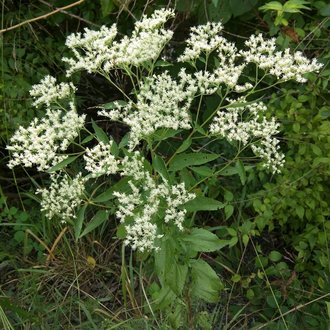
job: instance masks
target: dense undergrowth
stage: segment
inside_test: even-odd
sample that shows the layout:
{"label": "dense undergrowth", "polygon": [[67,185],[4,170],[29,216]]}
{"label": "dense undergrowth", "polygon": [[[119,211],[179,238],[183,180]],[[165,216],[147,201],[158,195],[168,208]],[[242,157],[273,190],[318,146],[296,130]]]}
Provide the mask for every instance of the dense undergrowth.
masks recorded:
{"label": "dense undergrowth", "polygon": [[[330,321],[330,262],[329,183],[330,167],[329,44],[330,6],[324,1],[185,1],[120,1],[102,0],[83,3],[68,10],[2,33],[2,70],[0,122],[1,145],[0,206],[0,327],[10,329],[328,329]],[[84,31],[85,27],[99,32],[101,25],[117,24],[119,41],[125,35],[131,36],[136,21],[160,8],[175,8],[175,14],[165,25],[166,30],[174,32],[172,39],[163,30],[160,34],[168,44],[159,58],[132,64],[123,61],[124,57],[135,57],[125,47],[115,49],[121,56],[104,68],[104,61],[87,71],[74,72],[69,79],[65,71],[78,63],[62,63],[62,57],[74,58],[69,48],[78,49],[80,44],[73,37],[67,47],[64,42],[70,34]],[[262,32],[265,39],[275,37],[277,50],[301,51],[308,59],[316,58],[322,65],[317,72],[304,74],[307,82],[303,84],[283,78],[283,70],[275,79],[250,63],[239,73],[239,83],[231,80],[242,60],[221,38],[225,60],[223,64],[213,52],[183,59],[184,63],[175,61],[184,52],[191,27],[212,21],[224,23],[217,33],[241,50],[251,34]],[[85,129],[76,118],[64,129],[71,134],[67,145],[58,148],[55,157],[50,156],[51,149],[66,138],[61,132],[46,128],[45,156],[40,151],[34,165],[17,160],[8,145],[15,145],[14,132],[20,125],[26,128],[34,117],[43,118],[49,105],[53,111],[48,120],[61,108],[84,120]],[[2,29],[44,14],[66,5],[66,1],[56,1],[56,6],[43,1],[7,1],[2,4]],[[29,90],[48,75],[56,77],[57,82],[72,81],[75,87],[66,89],[64,100],[46,99],[50,105],[32,104],[45,93],[43,85],[36,89],[32,100]],[[263,167],[269,159],[259,152],[267,130],[271,131],[285,157],[277,156],[277,166]],[[191,74],[220,69],[217,79],[201,79],[195,88]],[[151,119],[146,108],[168,106],[159,118]],[[148,229],[134,227],[134,221],[146,218],[148,211],[151,215]],[[24,152],[33,146],[32,130],[25,133]],[[72,197],[72,186],[81,187],[80,174],[85,178],[83,192]],[[247,122],[262,130],[258,133],[237,128]],[[268,108],[256,114],[254,108],[261,100]],[[165,86],[166,90],[158,100],[153,98]],[[53,134],[60,136],[51,143],[46,139]],[[172,107],[181,109],[181,113],[167,111]],[[147,40],[151,52],[156,44]],[[48,81],[48,92],[56,85]],[[270,125],[274,116],[279,126]],[[235,65],[227,59],[237,56]],[[61,207],[64,200],[70,201],[66,208]],[[80,56],[89,51],[85,44]],[[239,116],[225,117],[231,111]],[[191,118],[182,114],[189,109]],[[125,109],[124,115],[112,115]],[[112,31],[106,31],[105,38],[109,38]],[[248,134],[248,142],[244,141],[243,134]],[[82,130],[77,134],[74,125]],[[76,107],[68,104],[73,99]]]}

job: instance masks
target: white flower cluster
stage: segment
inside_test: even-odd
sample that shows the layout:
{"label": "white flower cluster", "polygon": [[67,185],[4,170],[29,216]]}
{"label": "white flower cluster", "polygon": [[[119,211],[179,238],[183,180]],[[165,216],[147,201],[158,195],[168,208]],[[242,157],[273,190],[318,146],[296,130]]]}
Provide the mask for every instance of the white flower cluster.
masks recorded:
{"label": "white flower cluster", "polygon": [[118,163],[119,163],[111,153],[112,142],[110,140],[109,144],[104,144],[106,143],[101,142],[97,145],[91,149],[86,147],[86,154],[84,155],[84,159],[86,163],[85,169],[91,173],[91,177],[97,177],[103,175],[108,175],[116,173],[118,170]]}
{"label": "white flower cluster", "polygon": [[131,176],[134,181],[129,182],[131,193],[126,193],[114,192],[115,196],[118,198],[119,206],[118,210],[116,214],[120,221],[125,224],[126,233],[125,244],[131,246],[133,250],[137,249],[142,252],[146,250],[157,249],[156,240],[162,237],[157,226],[156,221],[161,217],[162,209],[166,209],[163,218],[164,223],[173,222],[181,230],[183,230],[183,222],[185,218],[186,211],[178,209],[179,206],[187,202],[195,197],[195,195],[187,192],[183,183],[171,186],[165,180],[159,185],[143,167],[143,159],[138,152],[135,152],[132,157],[128,157],[124,158],[122,175]]}
{"label": "white flower cluster", "polygon": [[116,25],[113,25],[109,28],[102,26],[99,31],[95,31],[85,28],[84,34],[79,33],[68,36],[66,42],[66,46],[71,49],[75,57],[76,58],[63,58],[63,61],[68,63],[69,67],[67,71],[67,76],[70,76],[74,71],[86,70],[90,73],[96,72],[102,65],[106,58],[110,56],[111,45],[117,34],[117,29]]}
{"label": "white flower cluster", "polygon": [[187,46],[183,54],[178,59],[178,61],[183,62],[194,60],[198,58],[202,53],[208,54],[215,50],[223,42],[223,38],[218,34],[222,31],[223,27],[221,23],[208,22],[207,24],[191,28],[191,31],[188,39],[186,40]]}
{"label": "white flower cluster", "polygon": [[[267,109],[262,102],[258,102],[235,107],[235,101],[229,100],[231,103],[225,111],[218,111],[210,126],[210,132],[215,135],[219,135],[225,138],[229,141],[238,141],[245,145],[251,142],[254,142],[251,147],[253,152],[264,160],[264,166],[273,171],[273,173],[279,172],[284,163],[284,155],[278,151],[279,147],[278,145],[279,141],[274,137],[278,132],[279,125],[272,117],[270,121],[260,115]],[[236,100],[236,103],[241,103],[245,100],[243,98]],[[243,112],[248,112],[247,117]]]}
{"label": "white flower cluster", "polygon": [[309,72],[316,72],[323,66],[315,60],[317,59],[309,60],[300,51],[291,54],[289,49],[282,51],[276,51],[275,39],[265,40],[261,34],[257,35],[253,35],[245,42],[245,46],[249,49],[238,52],[234,44],[219,35],[222,29],[221,23],[207,23],[207,24],[192,28],[190,36],[187,40],[187,45],[183,54],[177,59],[181,62],[196,60],[203,53],[208,54],[215,50],[218,53],[216,58],[219,62],[214,72],[210,73],[206,71],[199,73],[195,76],[206,95],[216,90],[216,85],[223,83],[239,92],[245,91],[247,86],[236,87],[239,78],[243,70],[248,63],[253,63],[270,74],[275,76],[280,80],[285,81],[293,79],[302,83],[307,81],[302,75]]}
{"label": "white flower cluster", "polygon": [[64,83],[56,84],[56,78],[48,75],[41,80],[39,84],[33,85],[30,91],[30,95],[36,100],[32,104],[37,107],[45,103],[48,107],[52,103],[56,102],[58,100],[68,98],[73,94],[76,90],[75,86],[71,83]]}
{"label": "white flower cluster", "polygon": [[92,31],[86,28],[84,35],[79,34],[73,34],[68,37],[66,44],[74,53],[75,58],[64,58],[63,60],[70,65],[66,75],[70,75],[74,72],[80,70],[87,70],[89,73],[102,71],[107,72],[115,68],[124,68],[128,66],[138,66],[146,62],[156,60],[159,56],[164,47],[173,36],[173,32],[165,29],[163,27],[167,20],[175,15],[173,10],[168,10],[162,9],[154,12],[149,19],[144,15],[141,20],[135,23],[135,27],[130,37],[125,36],[118,42],[114,40],[117,34],[117,29],[114,24],[110,29],[104,26],[101,27],[100,31]]}
{"label": "white flower cluster", "polygon": [[84,127],[85,115],[79,116],[74,106],[71,102],[70,104],[71,109],[65,113],[59,110],[55,110],[47,109],[45,116],[41,119],[36,118],[31,122],[29,127],[25,128],[20,126],[10,140],[10,143],[7,149],[12,152],[11,159],[8,164],[9,169],[19,165],[27,167],[37,166],[38,171],[44,171],[53,166],[56,161],[63,159],[61,156],[57,155],[57,151],[65,151],[73,140],[78,136],[79,130]]}
{"label": "white flower cluster", "polygon": [[197,90],[194,80],[186,77],[178,82],[172,79],[169,74],[166,72],[160,75],[155,75],[147,79],[141,87],[138,95],[136,104],[131,103],[126,106],[107,112],[103,110],[97,114],[111,118],[109,119],[121,120],[130,127],[130,148],[133,149],[138,142],[160,128],[183,129],[189,129],[191,126],[190,121],[189,108]]}
{"label": "white flower cluster", "polygon": [[38,189],[36,193],[41,194],[42,198],[41,205],[41,211],[45,212],[45,214],[48,219],[52,219],[53,217],[57,217],[61,219],[61,222],[65,222],[70,219],[75,219],[75,210],[77,206],[81,203],[81,198],[84,192],[84,185],[85,181],[79,173],[75,178],[71,179],[68,175],[64,174],[51,174],[51,183],[48,188]]}
{"label": "white flower cluster", "polygon": [[292,79],[302,83],[306,82],[308,80],[302,76],[309,72],[316,72],[323,66],[314,59],[312,61],[308,59],[299,51],[291,54],[289,48],[284,51],[276,51],[275,39],[265,40],[261,34],[257,35],[258,36],[253,35],[244,43],[249,49],[240,53],[244,58],[246,62],[252,62],[257,64],[262,69],[277,77],[277,79],[284,81],[290,80]]}

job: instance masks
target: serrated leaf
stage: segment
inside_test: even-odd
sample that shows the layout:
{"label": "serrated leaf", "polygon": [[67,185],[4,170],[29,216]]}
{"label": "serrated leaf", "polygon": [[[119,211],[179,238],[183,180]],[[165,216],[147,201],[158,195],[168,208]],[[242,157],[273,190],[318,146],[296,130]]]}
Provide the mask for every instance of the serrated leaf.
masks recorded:
{"label": "serrated leaf", "polygon": [[181,170],[189,166],[200,165],[210,162],[218,158],[219,158],[220,155],[216,154],[198,153],[191,153],[187,154],[180,154],[175,156],[172,161],[169,168],[169,171],[176,171]]}
{"label": "serrated leaf", "polygon": [[71,163],[81,155],[76,155],[78,156],[72,156],[68,157],[52,167],[47,170],[47,173],[53,173],[63,168]]}
{"label": "serrated leaf", "polygon": [[226,205],[221,202],[211,198],[202,196],[197,196],[196,198],[180,206],[182,208],[183,208],[189,212],[202,211],[213,211],[221,209],[225,207],[225,206]]}
{"label": "serrated leaf", "polygon": [[100,128],[92,118],[92,126],[96,135],[97,138],[99,142],[104,142],[102,143],[108,144],[109,142],[109,138],[108,136],[101,127]]}
{"label": "serrated leaf", "polygon": [[87,225],[84,230],[79,237],[80,238],[81,238],[89,233],[104,223],[108,218],[109,212],[106,210],[99,210],[94,216],[91,220]]}
{"label": "serrated leaf", "polygon": [[189,248],[197,252],[211,252],[216,251],[222,248],[227,245],[228,245],[228,242],[224,242],[224,241],[219,239],[215,234],[205,229],[199,228],[193,228],[193,230],[188,234],[184,237],[181,239],[185,242],[189,243]]}
{"label": "serrated leaf", "polygon": [[176,263],[172,263],[171,267],[166,273],[166,282],[169,287],[173,290],[173,292],[180,296],[182,293],[186,279],[188,271],[188,266],[186,265],[181,265]]}
{"label": "serrated leaf", "polygon": [[215,272],[208,263],[203,260],[199,259],[200,260],[191,260],[191,267],[192,285],[191,292],[194,297],[200,298],[207,302],[214,303],[218,301],[220,292],[224,287],[220,279]]}

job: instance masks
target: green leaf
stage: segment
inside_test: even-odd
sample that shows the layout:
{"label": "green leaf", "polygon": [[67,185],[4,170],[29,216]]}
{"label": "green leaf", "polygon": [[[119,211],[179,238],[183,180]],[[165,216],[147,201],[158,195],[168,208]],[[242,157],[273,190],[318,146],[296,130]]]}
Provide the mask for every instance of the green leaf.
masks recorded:
{"label": "green leaf", "polygon": [[123,107],[127,105],[127,102],[123,100],[118,100],[116,101],[115,101],[102,105],[102,109],[103,108],[107,110],[109,110],[116,109],[117,107],[117,103],[118,105]]}
{"label": "green leaf", "polygon": [[323,16],[330,16],[330,4],[327,4],[327,5],[319,10],[320,15]]}
{"label": "green leaf", "polygon": [[232,215],[234,211],[234,206],[230,204],[227,204],[225,207],[224,211],[225,211],[226,220],[228,220]]}
{"label": "green leaf", "polygon": [[106,210],[99,210],[94,216],[90,222],[88,223],[82,234],[78,237],[81,238],[89,233],[104,223],[108,218],[109,212]]}
{"label": "green leaf", "polygon": [[281,3],[277,1],[272,1],[268,3],[260,7],[259,6],[259,10],[265,11],[272,10],[278,11],[282,11],[283,7]]}
{"label": "green leaf", "polygon": [[279,252],[274,250],[272,251],[271,251],[268,257],[269,257],[269,261],[270,260],[273,262],[277,262],[281,260],[282,258],[282,254]]}
{"label": "green leaf", "polygon": [[326,301],[328,302],[325,302],[327,307],[327,310],[328,318],[330,321],[330,302]]}
{"label": "green leaf", "polygon": [[166,282],[169,287],[173,290],[173,292],[180,296],[182,293],[186,279],[188,271],[188,266],[186,265],[181,265],[173,262],[170,268],[166,273]]}
{"label": "green leaf", "polygon": [[181,130],[177,130],[166,128],[161,128],[156,131],[151,135],[151,139],[155,142],[165,140],[174,136],[181,132]]}
{"label": "green leaf", "polygon": [[180,154],[175,156],[172,161],[169,168],[169,171],[176,171],[180,170],[189,166],[200,165],[210,162],[218,158],[219,158],[220,155],[216,154],[198,153],[191,153],[187,154]]}
{"label": "green leaf", "polygon": [[120,224],[117,228],[116,234],[117,238],[122,239],[124,239],[125,238],[127,234],[126,229],[124,224]]}
{"label": "green leaf", "polygon": [[128,133],[124,135],[120,142],[118,146],[119,149],[121,149],[126,146],[128,145],[130,137],[130,134]]}
{"label": "green leaf", "polygon": [[174,247],[173,241],[169,238],[170,239],[162,239],[160,242],[159,246],[159,250],[155,255],[155,269],[161,283],[163,287],[165,285],[165,281],[167,270],[171,268],[171,266],[175,260]]}
{"label": "green leaf", "polygon": [[241,276],[238,274],[234,274],[231,278],[231,279],[234,283],[238,283],[241,279]]}
{"label": "green leaf", "polygon": [[160,60],[156,61],[156,62],[154,66],[157,67],[164,67],[173,66],[173,64],[169,62],[163,60]]}
{"label": "green leaf", "polygon": [[296,213],[300,219],[303,219],[305,211],[304,207],[300,206],[297,206],[296,211]]}
{"label": "green leaf", "polygon": [[226,205],[221,202],[211,198],[202,196],[197,196],[196,198],[182,205],[183,206],[180,207],[185,209],[189,212],[202,211],[213,211],[221,209],[225,207],[225,206]]}
{"label": "green leaf", "polygon": [[315,158],[313,162],[313,166],[317,166],[321,164],[330,164],[330,158],[326,157],[318,157],[316,158]]}
{"label": "green leaf", "polygon": [[97,203],[101,203],[106,202],[116,197],[112,193],[116,191],[121,192],[127,191],[129,189],[128,182],[130,179],[126,177],[124,177],[115,184],[108,189],[104,192],[94,198],[93,201]]}
{"label": "green leaf", "polygon": [[74,223],[74,229],[75,239],[77,242],[81,234],[81,231],[85,216],[85,212],[87,207],[87,204],[84,204],[79,210],[77,214],[77,218],[75,222]]}
{"label": "green leaf", "polygon": [[296,13],[301,12],[300,9],[305,9],[309,10],[311,9],[303,4],[307,4],[309,3],[305,1],[295,0],[288,0],[283,6],[283,11],[285,12],[292,13]]}
{"label": "green leaf", "polygon": [[[319,111],[319,115],[324,119],[328,119],[326,118],[330,117],[330,108],[328,107],[322,107]],[[329,7],[330,9],[330,4]],[[329,15],[330,17],[330,14]]]}
{"label": "green leaf", "polygon": [[192,282],[192,293],[195,297],[203,299],[207,302],[214,303],[218,301],[220,292],[224,287],[220,279],[210,265],[203,260],[199,259],[200,260],[191,260],[191,264],[192,272],[191,270]]}
{"label": "green leaf", "polygon": [[177,150],[176,153],[178,154],[184,152],[186,150],[190,147],[192,143],[192,139],[190,137],[185,140],[183,142]]}
{"label": "green leaf", "polygon": [[154,170],[162,176],[165,180],[170,181],[169,179],[169,175],[167,171],[165,163],[162,157],[155,155],[153,159],[153,163],[152,163]]}
{"label": "green leaf", "polygon": [[60,170],[65,167],[71,163],[81,155],[76,155],[78,156],[72,156],[68,157],[62,161],[52,167],[47,170],[47,173],[53,173],[59,170]]}
{"label": "green leaf", "polygon": [[190,169],[199,175],[203,176],[204,177],[211,177],[214,173],[213,169],[210,168],[206,166],[201,166],[197,167],[189,167],[189,169]]}
{"label": "green leaf", "polygon": [[108,136],[101,127],[100,128],[92,118],[92,126],[96,135],[97,138],[99,142],[102,142],[106,144],[109,144],[109,138]]}
{"label": "green leaf", "polygon": [[242,185],[244,185],[246,181],[246,174],[244,165],[241,160],[237,160],[235,166],[237,170],[237,172],[240,178]]}
{"label": "green leaf", "polygon": [[216,251],[229,244],[224,244],[224,242],[218,238],[215,234],[205,229],[199,228],[193,228],[193,230],[182,239],[185,242],[189,243],[189,248],[197,252],[211,252]]}
{"label": "green leaf", "polygon": [[102,15],[104,17],[108,15],[112,12],[114,8],[114,4],[113,0],[100,0]]}
{"label": "green leaf", "polygon": [[90,142],[92,139],[93,141],[94,136],[93,135],[89,135],[81,141],[81,144],[84,144]]}

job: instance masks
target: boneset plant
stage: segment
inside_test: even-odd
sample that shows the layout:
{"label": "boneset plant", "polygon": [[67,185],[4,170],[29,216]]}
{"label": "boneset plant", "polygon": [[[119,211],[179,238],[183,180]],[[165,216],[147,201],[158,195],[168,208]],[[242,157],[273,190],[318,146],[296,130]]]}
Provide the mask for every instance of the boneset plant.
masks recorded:
{"label": "boneset plant", "polygon": [[[279,132],[279,123],[268,113],[264,100],[272,86],[290,80],[302,83],[306,81],[305,74],[318,71],[322,66],[315,59],[309,60],[300,52],[276,51],[275,40],[265,40],[261,34],[251,36],[241,51],[221,35],[222,23],[210,23],[192,28],[182,55],[171,63],[162,59],[163,50],[172,38],[173,32],[165,28],[166,22],[174,16],[173,10],[156,10],[149,18],[145,16],[137,22],[130,36],[118,37],[116,24],[109,28],[104,26],[98,31],[86,29],[84,33],[71,34],[65,43],[72,51],[73,57],[63,59],[68,65],[67,77],[78,71],[85,70],[89,73],[103,76],[112,88],[116,88],[122,97],[99,107],[97,114],[101,119],[124,124],[128,132],[118,140],[92,120],[93,134],[84,114],[77,113],[74,96],[75,88],[72,83],[57,83],[55,78],[47,76],[31,90],[35,106],[44,109],[44,117],[35,120],[26,128],[20,127],[13,136],[7,149],[11,152],[10,168],[17,166],[32,167],[50,174],[49,186],[36,190],[41,197],[41,209],[50,221],[59,221],[71,228],[77,241],[110,219],[119,219],[117,237],[124,239],[124,244],[144,255],[144,260],[154,260],[159,282],[153,287],[153,298],[166,304],[175,301],[173,297],[181,297],[188,282],[193,295],[214,303],[223,285],[214,271],[204,260],[196,258],[199,252],[211,252],[237,243],[237,237],[228,229],[231,238],[223,239],[206,229],[194,224],[197,211],[215,211],[224,207],[222,201],[210,197],[208,185],[211,180],[219,180],[219,192],[222,188],[219,178],[226,170],[237,171],[244,165],[240,157],[244,154],[252,167],[259,159],[265,168],[273,173],[279,173],[285,161],[276,136]],[[123,89],[116,79],[118,70],[129,82],[130,90]]]}

